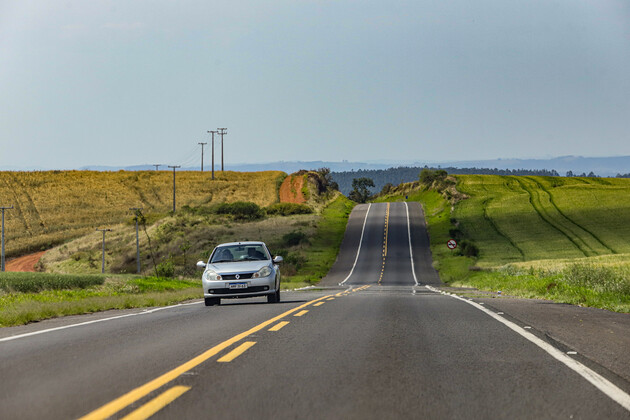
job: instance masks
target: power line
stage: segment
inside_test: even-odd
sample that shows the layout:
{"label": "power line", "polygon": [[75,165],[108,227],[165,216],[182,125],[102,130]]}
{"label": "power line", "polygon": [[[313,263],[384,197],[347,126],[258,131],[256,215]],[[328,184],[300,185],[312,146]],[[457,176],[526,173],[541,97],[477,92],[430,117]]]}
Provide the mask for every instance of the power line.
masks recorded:
{"label": "power line", "polygon": [[190,149],[184,154],[181,155],[180,154],[181,158],[173,160],[175,164],[185,167],[189,164],[197,161],[198,157],[199,147],[200,146],[196,145],[191,149]]}
{"label": "power line", "polygon": [[197,145],[194,150],[192,150],[185,160],[177,161],[176,163],[184,168],[186,168],[197,165],[199,157],[199,146]]}

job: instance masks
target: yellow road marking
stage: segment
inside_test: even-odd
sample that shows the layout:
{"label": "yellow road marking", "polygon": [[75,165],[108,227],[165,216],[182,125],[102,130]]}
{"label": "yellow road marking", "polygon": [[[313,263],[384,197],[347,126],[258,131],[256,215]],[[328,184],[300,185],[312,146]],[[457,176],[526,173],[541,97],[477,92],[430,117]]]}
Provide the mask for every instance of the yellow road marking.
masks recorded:
{"label": "yellow road marking", "polygon": [[300,317],[309,312],[307,311],[309,310],[303,310],[293,315],[296,317]]}
{"label": "yellow road marking", "polygon": [[331,297],[326,300],[330,301],[336,299],[333,297]]}
{"label": "yellow road marking", "polygon": [[133,403],[178,377],[182,374],[192,369],[239,341],[254,333],[259,331],[281,319],[295,312],[321,300],[328,298],[330,296],[325,296],[305,303],[297,307],[283,313],[260,324],[217,345],[206,351],[198,356],[137,388],[132,390],[84,416],[79,420],[105,419],[113,415],[127,406]]}
{"label": "yellow road marking", "polygon": [[323,305],[325,302],[321,301],[323,302],[319,302],[313,305],[314,306],[316,307],[319,306]]}
{"label": "yellow road marking", "polygon": [[224,356],[218,359],[217,362],[230,362],[239,356],[254,345],[256,344],[256,342],[248,341],[246,341],[236,348]]}
{"label": "yellow road marking", "polygon": [[388,250],[388,238],[390,207],[390,203],[387,203],[386,215],[385,219],[384,228],[384,237],[383,250],[382,255],[383,259],[381,272],[377,284],[381,285],[385,267],[386,262],[386,258]]}
{"label": "yellow road marking", "polygon": [[184,386],[174,386],[147,403],[125,416],[122,420],[142,420],[147,419],[186,392],[192,388]]}
{"label": "yellow road marking", "polygon": [[280,322],[268,330],[269,331],[277,331],[279,330],[288,324],[290,323],[287,321],[282,321]]}
{"label": "yellow road marking", "polygon": [[388,243],[388,226],[390,207],[390,203],[387,203],[386,217],[385,224],[385,235],[384,254],[382,255],[386,256],[387,255]]}

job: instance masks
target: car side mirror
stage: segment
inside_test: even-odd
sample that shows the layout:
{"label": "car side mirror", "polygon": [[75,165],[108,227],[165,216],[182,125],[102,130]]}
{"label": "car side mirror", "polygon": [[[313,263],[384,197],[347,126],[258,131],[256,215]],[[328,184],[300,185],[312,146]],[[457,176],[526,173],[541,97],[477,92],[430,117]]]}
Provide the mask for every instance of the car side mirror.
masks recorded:
{"label": "car side mirror", "polygon": [[206,268],[207,264],[202,261],[198,261],[196,265],[198,269],[202,270]]}
{"label": "car side mirror", "polygon": [[277,256],[273,259],[273,263],[276,264],[283,262],[283,257],[279,256]]}

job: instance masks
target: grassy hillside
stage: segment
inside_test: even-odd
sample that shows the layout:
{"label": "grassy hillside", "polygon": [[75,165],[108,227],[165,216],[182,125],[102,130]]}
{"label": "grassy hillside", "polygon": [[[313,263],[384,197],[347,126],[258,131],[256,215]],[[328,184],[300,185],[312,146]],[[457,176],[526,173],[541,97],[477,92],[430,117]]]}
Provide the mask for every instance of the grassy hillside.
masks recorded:
{"label": "grassy hillside", "polygon": [[[409,200],[420,201],[425,208],[435,266],[446,283],[457,286],[472,286],[480,289],[527,297],[535,297],[626,312],[630,312],[630,201],[630,179],[572,178],[528,176],[457,175],[457,191],[466,195],[467,199],[447,201],[441,194],[418,183],[406,184],[396,188],[389,196],[379,197],[381,201],[402,200],[406,194]],[[446,246],[446,240],[456,238],[461,243],[457,250],[451,252]]]}
{"label": "grassy hillside", "polygon": [[495,267],[509,263],[548,259],[571,259],[616,254],[630,254],[630,196],[630,180],[620,179],[495,176],[457,176],[457,189],[471,197],[457,204],[453,215],[460,223],[465,236],[472,238],[479,249],[478,265],[482,267]]}
{"label": "grassy hillside", "polygon": [[[172,210],[173,186],[173,171],[113,172],[71,171],[46,171],[42,172],[0,172],[0,200],[2,205],[13,205],[15,209],[6,211],[6,251],[8,256],[15,256],[45,249],[92,232],[98,227],[110,227],[124,222],[131,217],[130,207],[144,207],[144,213],[154,220]],[[176,174],[177,208],[220,202],[249,201],[264,206],[278,201],[277,189],[285,174],[277,171],[250,173],[227,172],[218,174],[213,182],[209,173],[183,171]]]}
{"label": "grassy hillside", "polygon": [[0,327],[21,324],[53,317],[113,309],[165,305],[201,297],[200,272],[195,269],[195,262],[200,259],[207,259],[210,252],[218,242],[241,240],[265,240],[274,255],[282,255],[286,261],[282,264],[283,282],[282,287],[290,289],[310,285],[317,282],[326,274],[336,258],[349,214],[354,204],[338,192],[331,197],[320,214],[265,215],[253,220],[236,219],[231,215],[218,215],[204,211],[207,207],[187,208],[163,219],[148,228],[155,258],[163,268],[172,270],[164,278],[152,277],[153,270],[145,236],[141,236],[144,276],[128,274],[109,274],[127,268],[135,270],[133,228],[129,225],[122,225],[112,233],[107,242],[107,275],[100,274],[100,237],[93,233],[61,245],[46,253],[41,263],[49,273],[1,273],[0,278]]}

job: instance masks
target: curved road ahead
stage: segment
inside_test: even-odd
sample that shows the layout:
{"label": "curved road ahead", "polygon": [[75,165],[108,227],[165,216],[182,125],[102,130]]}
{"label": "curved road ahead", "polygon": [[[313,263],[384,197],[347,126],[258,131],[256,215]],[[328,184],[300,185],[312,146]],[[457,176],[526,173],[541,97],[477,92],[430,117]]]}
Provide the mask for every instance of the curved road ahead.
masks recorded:
{"label": "curved road ahead", "polygon": [[393,418],[611,418],[630,418],[629,382],[597,366],[587,363],[546,341],[545,337],[478,303],[436,292],[439,279],[433,269],[421,207],[416,203],[357,205],[351,216],[338,260],[318,291],[284,293],[281,304],[267,304],[261,299],[227,301],[219,307],[206,307],[200,302],[150,310],[120,311],[60,319],[0,331],[0,419],[133,418],[305,418],[370,419]]}

